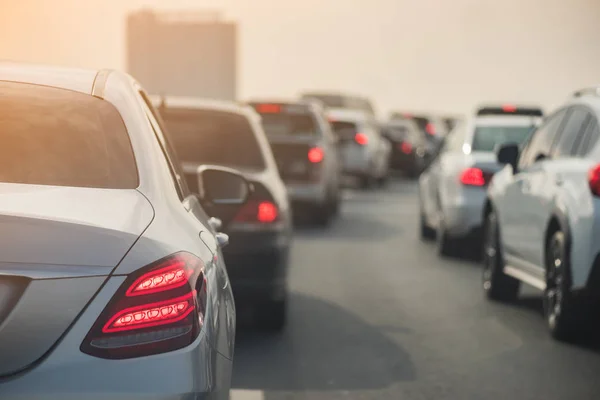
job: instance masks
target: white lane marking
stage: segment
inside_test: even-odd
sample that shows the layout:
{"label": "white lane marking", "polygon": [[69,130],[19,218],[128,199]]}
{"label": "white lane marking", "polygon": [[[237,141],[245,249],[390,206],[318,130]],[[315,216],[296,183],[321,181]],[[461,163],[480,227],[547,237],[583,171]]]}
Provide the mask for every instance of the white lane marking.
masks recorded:
{"label": "white lane marking", "polygon": [[265,398],[264,392],[259,390],[245,390],[231,389],[230,392],[230,400],[264,400]]}

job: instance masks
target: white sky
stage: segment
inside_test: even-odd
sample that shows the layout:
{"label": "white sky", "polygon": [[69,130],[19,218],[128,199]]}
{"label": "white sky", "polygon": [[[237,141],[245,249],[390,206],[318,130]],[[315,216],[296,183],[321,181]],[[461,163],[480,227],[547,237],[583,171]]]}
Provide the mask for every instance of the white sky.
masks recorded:
{"label": "white sky", "polygon": [[239,21],[241,37],[240,93],[242,97],[257,96],[292,96],[304,88],[344,89],[371,96],[380,111],[387,111],[393,108],[463,112],[478,102],[503,101],[535,102],[550,107],[560,103],[573,89],[600,82],[600,1],[592,0],[291,0],[0,0],[0,58],[86,67],[125,68],[124,27],[126,12],[145,6],[182,9],[193,8],[214,8],[222,10],[228,18]]}

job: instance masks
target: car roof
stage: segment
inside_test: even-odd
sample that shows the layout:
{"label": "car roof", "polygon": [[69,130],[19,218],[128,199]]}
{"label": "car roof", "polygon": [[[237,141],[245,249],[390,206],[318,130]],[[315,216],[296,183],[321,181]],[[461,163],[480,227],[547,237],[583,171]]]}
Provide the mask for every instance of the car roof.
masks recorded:
{"label": "car roof", "polygon": [[368,113],[362,110],[349,109],[335,108],[331,108],[326,110],[328,117],[336,119],[343,120],[358,122],[364,122],[368,120],[372,119],[372,116]]}
{"label": "car roof", "polygon": [[151,95],[150,98],[155,107],[180,108],[191,109],[215,111],[228,112],[247,116],[255,114],[251,107],[230,101],[209,99],[197,97],[177,96],[169,96]]}
{"label": "car roof", "polygon": [[324,109],[324,105],[321,101],[314,99],[311,100],[305,99],[265,98],[251,98],[244,102],[250,104],[280,104],[285,106],[292,105],[303,105],[307,106],[313,110],[311,111],[321,111]]}
{"label": "car roof", "polygon": [[46,86],[70,90],[91,95],[96,78],[99,74],[99,70],[80,69],[50,66],[38,64],[31,64],[7,62],[0,62],[0,80],[5,81],[16,82]]}

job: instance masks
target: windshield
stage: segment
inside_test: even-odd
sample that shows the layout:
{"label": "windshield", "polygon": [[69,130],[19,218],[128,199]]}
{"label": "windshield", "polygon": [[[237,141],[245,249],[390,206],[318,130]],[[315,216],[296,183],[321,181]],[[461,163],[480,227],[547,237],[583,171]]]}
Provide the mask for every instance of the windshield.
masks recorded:
{"label": "windshield", "polygon": [[110,103],[89,95],[62,89],[11,82],[0,82],[0,182],[61,186],[124,189],[135,189],[138,185],[138,173],[128,133],[119,112]]}
{"label": "windshield", "polygon": [[267,136],[314,136],[318,134],[319,130],[315,120],[311,114],[274,113],[261,114],[263,127]]}
{"label": "windshield", "polygon": [[345,108],[346,104],[345,100],[343,96],[335,95],[327,95],[311,94],[307,94],[302,97],[305,99],[315,99],[321,101],[326,107],[333,108]]}
{"label": "windshield", "polygon": [[218,111],[202,110],[168,109],[160,110],[174,142],[175,149],[182,162],[223,165],[256,169],[264,169],[265,165],[261,150],[249,121],[245,116],[234,113]]}
{"label": "windshield", "polygon": [[520,144],[527,140],[533,128],[532,126],[479,126],[475,129],[471,151],[484,151],[489,152],[494,151],[497,145],[512,143]]}
{"label": "windshield", "polygon": [[355,136],[358,131],[358,125],[352,122],[340,121],[331,121],[331,126],[334,131],[340,139],[345,140],[351,139]]}

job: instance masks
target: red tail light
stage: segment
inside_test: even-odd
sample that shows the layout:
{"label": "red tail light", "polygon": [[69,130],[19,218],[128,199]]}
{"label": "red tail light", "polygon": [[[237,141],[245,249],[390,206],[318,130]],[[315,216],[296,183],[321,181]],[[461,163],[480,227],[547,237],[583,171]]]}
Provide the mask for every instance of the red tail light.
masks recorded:
{"label": "red tail light", "polygon": [[412,151],[412,147],[411,143],[406,142],[402,142],[400,146],[400,150],[404,153],[406,154],[410,154]]}
{"label": "red tail light", "polygon": [[512,113],[517,111],[517,107],[513,105],[507,104],[502,106],[502,111],[508,113]]}
{"label": "red tail light", "polygon": [[588,181],[591,192],[596,196],[600,196],[600,163],[589,170],[588,175]]}
{"label": "red tail light", "polygon": [[357,144],[358,143],[360,145],[367,145],[369,140],[367,135],[363,133],[356,133],[354,138]]}
{"label": "red tail light", "polygon": [[281,106],[278,104],[260,104],[256,106],[256,108],[257,112],[266,114],[275,113],[280,113],[281,111]]}
{"label": "red tail light", "polygon": [[318,147],[313,147],[315,148],[311,148],[308,152],[308,160],[312,163],[319,163],[323,160],[324,156],[324,153],[322,149]]}
{"label": "red tail light", "polygon": [[182,348],[192,343],[198,335],[203,324],[207,301],[207,281],[204,275],[204,262],[191,254],[182,252],[171,255],[144,268],[143,273],[128,277],[113,297],[88,334],[81,347],[82,352],[98,357],[112,359],[121,359],[152,355]]}
{"label": "red tail light", "polygon": [[482,170],[478,168],[467,168],[461,173],[460,179],[461,183],[468,186],[485,186],[486,182],[484,174]]}
{"label": "red tail light", "polygon": [[435,126],[433,123],[428,123],[425,128],[426,132],[427,133],[431,135],[435,135],[436,131]]}
{"label": "red tail light", "polygon": [[269,224],[277,221],[279,216],[277,206],[273,203],[269,201],[253,200],[249,200],[239,212],[234,219],[234,222],[243,223],[256,223]]}

